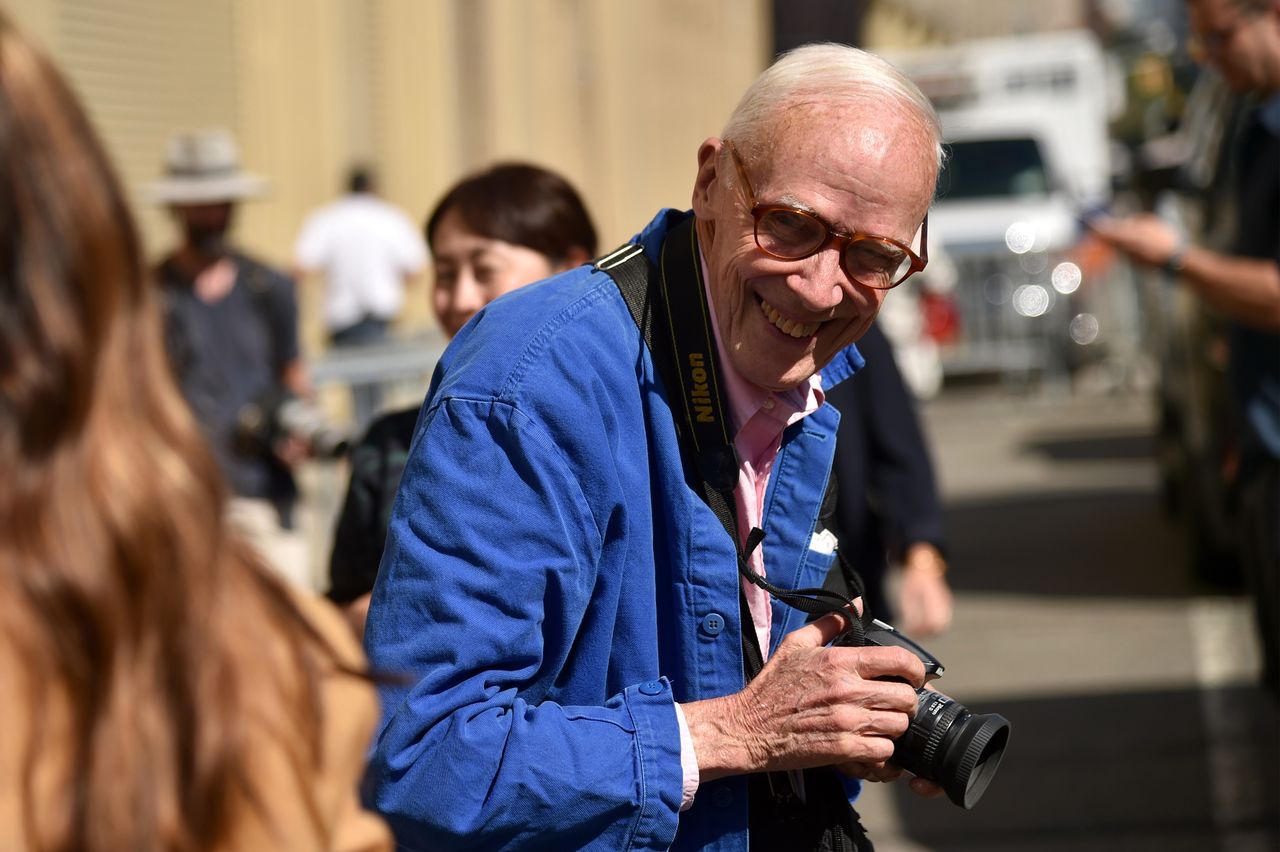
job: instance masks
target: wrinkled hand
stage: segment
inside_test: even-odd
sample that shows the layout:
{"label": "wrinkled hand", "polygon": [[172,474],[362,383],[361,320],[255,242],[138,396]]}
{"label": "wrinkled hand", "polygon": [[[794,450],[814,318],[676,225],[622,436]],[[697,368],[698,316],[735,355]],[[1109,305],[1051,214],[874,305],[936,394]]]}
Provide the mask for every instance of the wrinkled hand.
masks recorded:
{"label": "wrinkled hand", "polygon": [[838,771],[847,776],[871,782],[885,783],[895,781],[904,774],[905,770],[895,764],[883,762],[875,763],[868,763],[853,761],[837,765]]}
{"label": "wrinkled hand", "polygon": [[[847,762],[836,767],[838,771],[848,776],[870,782],[884,783],[896,781],[907,772],[896,764],[883,762],[877,763]],[[923,798],[933,798],[943,795],[945,791],[940,785],[921,777],[913,777],[908,785],[915,794]],[[929,683],[923,688],[932,690],[933,688]]]}
{"label": "wrinkled hand", "polygon": [[912,779],[909,783],[909,788],[916,794],[924,798],[935,798],[943,795],[945,791],[942,787],[935,783],[919,777]]}
{"label": "wrinkled hand", "polygon": [[[905,770],[892,763],[873,764],[847,763],[836,768],[845,775],[871,782],[884,783],[895,781],[905,774]],[[913,777],[908,785],[913,792],[923,798],[933,798],[943,795],[945,791],[940,785],[920,777]]]}
{"label": "wrinkled hand", "polygon": [[1090,227],[1100,238],[1135,260],[1149,266],[1160,266],[1170,259],[1179,245],[1179,235],[1171,225],[1153,214],[1145,213],[1125,218],[1102,217],[1091,222]]}
{"label": "wrinkled hand", "polygon": [[[918,705],[913,686],[923,684],[924,667],[914,655],[898,647],[825,647],[847,626],[841,617],[830,614],[788,635],[757,677],[741,693],[682,705],[703,780],[755,771],[797,769],[827,765],[864,765],[867,773],[881,772],[893,751],[893,740],[905,732]],[[902,678],[907,683],[876,680],[882,677]]]}
{"label": "wrinkled hand", "polygon": [[929,544],[916,544],[909,549],[904,562],[899,591],[899,628],[908,635],[919,638],[935,635],[947,629],[951,624],[953,606],[952,593],[945,577],[946,563],[936,548]]}

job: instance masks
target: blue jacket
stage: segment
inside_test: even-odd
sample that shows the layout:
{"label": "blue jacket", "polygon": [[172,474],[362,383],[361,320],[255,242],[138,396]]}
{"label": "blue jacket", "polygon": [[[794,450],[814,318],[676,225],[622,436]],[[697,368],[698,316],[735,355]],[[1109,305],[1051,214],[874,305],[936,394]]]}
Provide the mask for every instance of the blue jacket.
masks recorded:
{"label": "blue jacket", "polygon": [[[562,850],[747,849],[746,783],[742,776],[702,784],[693,808],[680,815],[682,777],[675,703],[726,695],[744,687],[735,548],[715,516],[686,483],[666,391],[616,286],[606,275],[585,266],[497,300],[470,322],[444,354],[426,398],[394,510],[368,623],[367,648],[376,671],[407,673],[409,685],[384,688],[385,723],[377,738],[369,772],[373,803],[390,821],[403,849]],[[773,582],[793,586],[821,586],[832,557],[809,548],[834,453],[838,413],[825,407],[787,430],[771,479],[764,513],[766,572]],[[639,237],[653,259],[667,230],[686,214],[664,210]],[[824,383],[839,382],[862,363],[852,346],[824,370]],[[775,602],[772,644],[803,623],[803,615]]]}

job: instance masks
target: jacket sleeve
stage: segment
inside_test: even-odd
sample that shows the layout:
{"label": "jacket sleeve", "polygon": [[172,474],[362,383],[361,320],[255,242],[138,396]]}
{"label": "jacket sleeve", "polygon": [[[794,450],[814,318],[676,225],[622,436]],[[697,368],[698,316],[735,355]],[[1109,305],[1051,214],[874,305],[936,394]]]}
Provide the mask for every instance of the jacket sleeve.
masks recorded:
{"label": "jacket sleeve", "polygon": [[584,626],[603,616],[594,594],[611,505],[608,440],[590,464],[573,464],[588,480],[579,480],[544,428],[508,404],[487,400],[445,399],[425,414],[398,494],[365,640],[375,669],[408,684],[384,688],[384,726],[377,739],[370,771],[375,806],[389,818],[404,849],[666,849],[674,839],[682,784],[678,729],[671,690],[665,679],[625,685],[577,706],[549,700],[567,671],[609,651],[583,639]]}
{"label": "jacket sleeve", "polygon": [[901,559],[909,545],[924,542],[943,547],[943,517],[929,451],[912,397],[897,367],[890,342],[874,324],[858,344],[866,358],[866,367],[851,380],[857,395],[857,416],[863,417],[867,443],[869,499],[882,528],[883,541],[893,559]]}
{"label": "jacket sleeve", "polygon": [[328,597],[336,603],[345,604],[371,592],[374,586],[386,540],[390,512],[403,470],[407,449],[412,439],[417,417],[417,408],[387,413],[376,419],[350,454],[351,479],[335,528],[330,560],[330,586]]}
{"label": "jacket sleeve", "polygon": [[366,439],[356,446],[351,455],[351,477],[341,511],[336,523],[330,561],[330,581],[329,598],[338,604],[345,604],[372,590],[386,533],[379,526],[379,500],[382,490],[378,477],[382,467],[381,450]]}

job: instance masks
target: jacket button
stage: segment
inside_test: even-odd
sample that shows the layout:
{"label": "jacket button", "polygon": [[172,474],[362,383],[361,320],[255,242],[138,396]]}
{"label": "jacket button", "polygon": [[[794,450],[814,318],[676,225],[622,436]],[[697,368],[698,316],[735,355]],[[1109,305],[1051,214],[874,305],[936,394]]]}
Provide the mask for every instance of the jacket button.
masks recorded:
{"label": "jacket button", "polygon": [[714,791],[713,798],[713,803],[716,807],[725,808],[733,804],[734,796],[732,789],[725,787],[719,787]]}
{"label": "jacket button", "polygon": [[662,694],[665,690],[664,685],[659,681],[651,681],[643,683],[639,686],[639,690],[643,695],[654,696]]}
{"label": "jacket button", "polygon": [[702,619],[701,626],[706,633],[711,636],[718,636],[723,630],[725,626],[724,618],[718,613],[713,612],[708,614]]}

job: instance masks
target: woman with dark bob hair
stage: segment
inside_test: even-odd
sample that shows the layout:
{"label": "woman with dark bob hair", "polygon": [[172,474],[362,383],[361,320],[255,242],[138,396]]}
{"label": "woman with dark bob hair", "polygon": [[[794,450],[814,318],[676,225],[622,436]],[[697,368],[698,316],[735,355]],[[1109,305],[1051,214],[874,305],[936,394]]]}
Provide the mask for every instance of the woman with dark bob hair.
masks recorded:
{"label": "woman with dark bob hair", "polygon": [[[596,231],[580,196],[562,176],[537,166],[514,163],[497,165],[462,180],[445,194],[427,220],[425,231],[433,259],[434,281],[431,306],[445,334],[452,338],[481,308],[505,293],[586,262],[596,254]],[[330,599],[343,606],[358,635],[362,635],[370,597],[385,543],[391,508],[408,453],[418,412],[416,408],[386,414],[374,422],[351,456],[352,478],[336,528],[330,568]]]}
{"label": "woman with dark bob hair", "polygon": [[166,365],[155,285],[147,274],[131,216],[107,159],[79,103],[52,64],[0,15],[0,471],[0,802],[0,848],[10,852],[196,852],[200,850],[390,850],[390,837],[380,820],[360,810],[356,788],[378,709],[360,655],[338,614],[326,602],[295,596],[270,575],[222,521],[226,488]]}
{"label": "woman with dark bob hair", "polygon": [[561,175],[529,164],[501,164],[462,180],[441,199],[427,221],[425,230],[434,266],[433,309],[446,334],[452,337],[484,305],[507,292],[585,262],[595,255],[596,237],[594,226],[578,194]]}

